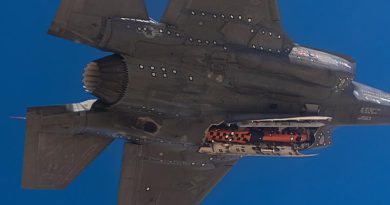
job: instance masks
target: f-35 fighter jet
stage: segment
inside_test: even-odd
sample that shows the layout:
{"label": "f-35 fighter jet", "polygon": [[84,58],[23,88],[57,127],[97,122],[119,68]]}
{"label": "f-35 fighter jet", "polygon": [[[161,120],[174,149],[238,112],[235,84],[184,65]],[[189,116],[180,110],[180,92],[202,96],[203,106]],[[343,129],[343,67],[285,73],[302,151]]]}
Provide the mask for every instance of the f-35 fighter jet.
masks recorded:
{"label": "f-35 fighter jet", "polygon": [[298,45],[291,40],[281,27],[276,0],[171,0],[160,22],[153,21],[147,14],[143,0],[63,0],[49,30],[50,34],[76,42],[88,45],[114,54],[89,63],[85,68],[83,82],[86,90],[98,99],[74,104],[28,108],[22,187],[30,189],[57,189],[66,187],[91,161],[115,139],[125,140],[118,205],[145,205],[198,204],[220,179],[224,176],[241,156],[269,156],[304,157],[302,150],[325,147],[331,144],[332,129],[337,126],[352,125],[390,124],[390,95],[382,91],[354,82],[355,62],[349,57]]}

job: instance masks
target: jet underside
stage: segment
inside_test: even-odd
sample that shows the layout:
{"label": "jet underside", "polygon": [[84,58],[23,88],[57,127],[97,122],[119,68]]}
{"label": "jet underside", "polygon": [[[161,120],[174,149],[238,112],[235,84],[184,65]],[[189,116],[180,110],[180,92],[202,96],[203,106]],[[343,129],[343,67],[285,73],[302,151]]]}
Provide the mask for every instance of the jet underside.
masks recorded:
{"label": "jet underside", "polygon": [[[98,99],[79,103],[55,106],[29,108],[27,114],[23,187],[54,189],[66,187],[91,161],[115,139],[124,139],[125,144],[118,204],[197,204],[241,156],[269,156],[304,157],[303,150],[327,147],[331,144],[332,129],[341,125],[388,124],[390,117],[390,94],[355,82],[355,62],[348,57],[298,45],[291,40],[281,27],[275,0],[263,0],[260,4],[251,0],[222,2],[201,0],[187,1],[171,0],[160,23],[149,18],[142,0],[112,0],[72,0],[63,1],[48,33],[113,53],[109,56],[93,61],[85,66],[83,83],[86,90]],[[161,177],[154,175],[155,170],[159,171]]]}

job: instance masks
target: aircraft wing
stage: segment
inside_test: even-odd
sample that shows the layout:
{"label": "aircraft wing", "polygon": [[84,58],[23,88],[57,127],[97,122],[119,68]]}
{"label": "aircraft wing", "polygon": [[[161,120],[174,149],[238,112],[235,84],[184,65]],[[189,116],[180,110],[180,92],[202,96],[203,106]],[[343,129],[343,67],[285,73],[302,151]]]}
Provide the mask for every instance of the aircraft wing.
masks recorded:
{"label": "aircraft wing", "polygon": [[171,25],[188,34],[194,43],[207,45],[212,43],[222,45],[236,44],[270,52],[288,52],[291,48],[292,42],[287,36],[281,27],[278,9],[276,0],[216,0],[212,1],[208,0],[170,0],[169,4],[160,22]]}
{"label": "aircraft wing", "polygon": [[227,156],[215,157],[200,154],[195,151],[188,148],[178,149],[173,149],[168,145],[155,144],[137,145],[127,143],[124,148],[122,167],[118,200],[118,205],[160,205],[183,204],[189,205],[194,204],[199,204],[204,197],[214,186],[230,169],[236,161],[236,157],[232,158]]}
{"label": "aircraft wing", "polygon": [[102,35],[101,31],[105,26],[106,18],[117,17],[141,19],[145,20],[149,18],[145,7],[144,0],[62,0],[61,4],[49,30],[49,33],[56,36],[70,40],[92,45],[99,43],[103,35]]}

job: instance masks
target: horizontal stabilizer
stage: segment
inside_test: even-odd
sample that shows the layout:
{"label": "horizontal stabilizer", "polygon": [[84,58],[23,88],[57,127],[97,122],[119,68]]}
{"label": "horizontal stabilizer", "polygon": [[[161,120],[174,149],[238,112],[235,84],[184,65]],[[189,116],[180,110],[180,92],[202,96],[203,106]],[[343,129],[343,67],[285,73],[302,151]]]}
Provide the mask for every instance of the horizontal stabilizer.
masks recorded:
{"label": "horizontal stabilizer", "polygon": [[49,30],[49,33],[69,40],[76,41],[90,45],[95,46],[98,44],[104,34],[104,29],[106,25],[105,19],[119,17],[141,19],[147,20],[149,18],[145,7],[144,0],[62,0],[58,11]]}
{"label": "horizontal stabilizer", "polygon": [[112,139],[82,134],[79,134],[85,120],[81,112],[75,112],[71,110],[69,105],[57,106],[37,108],[29,108],[27,114],[27,124],[26,128],[24,157],[23,172],[22,187],[28,189],[58,189],[65,188],[92,160],[112,142]]}

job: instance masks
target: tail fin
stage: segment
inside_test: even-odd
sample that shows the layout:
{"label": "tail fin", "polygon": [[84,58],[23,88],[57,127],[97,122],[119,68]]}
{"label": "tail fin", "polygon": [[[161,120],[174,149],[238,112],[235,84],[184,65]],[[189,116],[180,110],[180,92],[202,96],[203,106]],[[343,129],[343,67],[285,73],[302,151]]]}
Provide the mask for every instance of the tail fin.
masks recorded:
{"label": "tail fin", "polygon": [[27,124],[25,138],[25,143],[23,172],[22,187],[28,189],[59,189],[64,188],[102,151],[112,142],[112,139],[84,134],[78,131],[82,127],[85,122],[85,117],[81,116],[83,112],[77,112],[68,105],[58,106],[34,108],[29,108],[27,112]]}

